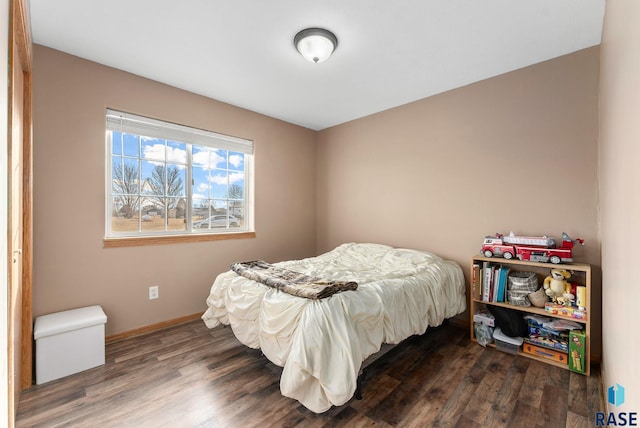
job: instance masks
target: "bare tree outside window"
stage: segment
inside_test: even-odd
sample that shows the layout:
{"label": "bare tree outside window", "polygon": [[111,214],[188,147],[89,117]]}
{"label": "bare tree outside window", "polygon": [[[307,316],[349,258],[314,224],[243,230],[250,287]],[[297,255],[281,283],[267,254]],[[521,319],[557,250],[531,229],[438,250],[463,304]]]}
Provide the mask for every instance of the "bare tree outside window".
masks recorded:
{"label": "bare tree outside window", "polygon": [[151,175],[145,182],[146,193],[153,195],[148,198],[166,214],[171,210],[176,208],[179,200],[177,197],[182,197],[184,188],[182,179],[179,168],[175,166],[156,165]]}
{"label": "bare tree outside window", "polygon": [[230,214],[239,217],[243,217],[243,205],[244,191],[243,187],[235,184],[229,185],[228,195],[227,195],[230,212]]}
{"label": "bare tree outside window", "polygon": [[140,200],[138,195],[139,189],[139,169],[136,163],[119,163],[113,165],[112,178],[113,194],[119,208],[115,214],[127,218],[131,218],[138,212]]}

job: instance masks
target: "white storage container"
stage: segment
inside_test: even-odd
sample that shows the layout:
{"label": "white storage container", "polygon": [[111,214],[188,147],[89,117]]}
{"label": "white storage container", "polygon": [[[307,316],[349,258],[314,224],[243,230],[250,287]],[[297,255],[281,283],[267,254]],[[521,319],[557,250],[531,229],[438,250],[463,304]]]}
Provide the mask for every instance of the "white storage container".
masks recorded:
{"label": "white storage container", "polygon": [[40,384],[95,367],[105,363],[105,326],[107,318],[100,305],[96,305],[36,317],[34,329],[34,337],[36,344],[36,383]]}
{"label": "white storage container", "polygon": [[523,337],[510,337],[506,335],[502,332],[500,328],[495,328],[493,335],[497,349],[513,355],[517,355],[519,350],[523,343]]}

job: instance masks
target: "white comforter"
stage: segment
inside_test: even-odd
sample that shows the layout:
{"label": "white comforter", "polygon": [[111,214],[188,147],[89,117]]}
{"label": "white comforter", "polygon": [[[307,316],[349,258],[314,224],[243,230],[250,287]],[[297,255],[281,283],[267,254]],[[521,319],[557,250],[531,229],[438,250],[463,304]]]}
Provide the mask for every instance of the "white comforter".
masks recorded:
{"label": "white comforter", "polygon": [[231,271],[219,275],[212,286],[207,302],[208,309],[202,317],[208,327],[213,328],[221,324],[230,325],[237,338],[248,347],[261,349],[265,356],[275,364],[284,367],[280,383],[281,393],[297,400],[316,413],[324,412],[334,405],[343,405],[353,396],[360,367],[365,358],[378,351],[383,343],[395,344],[414,334],[423,334],[429,326],[439,326],[443,320],[465,311],[466,303],[463,274],[460,266],[427,252],[395,248],[378,244],[359,244],[349,243],[314,258],[276,263],[279,267],[330,280],[357,281],[358,290],[338,293],[322,300],[312,300],[293,296],[240,276]]}

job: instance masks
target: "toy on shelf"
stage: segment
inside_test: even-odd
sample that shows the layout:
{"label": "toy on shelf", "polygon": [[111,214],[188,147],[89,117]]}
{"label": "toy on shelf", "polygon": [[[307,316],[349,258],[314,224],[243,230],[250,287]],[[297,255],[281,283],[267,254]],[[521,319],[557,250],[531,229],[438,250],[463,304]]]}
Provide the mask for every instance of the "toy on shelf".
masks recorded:
{"label": "toy on shelf", "polygon": [[586,295],[587,295],[585,286],[578,286],[580,285],[576,286],[576,304],[578,308],[582,310],[586,309]]}
{"label": "toy on shelf", "polygon": [[585,364],[586,364],[585,357],[586,350],[585,349],[586,337],[584,331],[572,330],[569,335],[569,348],[570,354],[569,365],[569,369],[575,372],[581,373],[585,373],[586,369]]}
{"label": "toy on shelf", "polygon": [[553,268],[551,271],[550,275],[545,278],[543,285],[545,292],[551,299],[553,303],[561,304],[567,306],[571,306],[576,297],[572,292],[572,285],[567,281],[571,276],[570,272],[566,270]]}
{"label": "toy on shelf", "polygon": [[482,246],[481,251],[485,257],[499,256],[508,260],[515,257],[520,260],[538,262],[549,262],[555,264],[573,262],[572,251],[573,247],[577,244],[584,245],[584,240],[580,238],[573,239],[567,234],[563,232],[560,246],[558,247],[555,238],[545,236],[517,236],[512,232],[507,236],[498,233],[494,236],[486,236]]}
{"label": "toy on shelf", "polygon": [[573,306],[566,306],[559,304],[549,302],[545,304],[545,311],[550,314],[573,318],[573,319],[582,320],[586,321],[588,316],[586,309],[581,309],[577,307]]}

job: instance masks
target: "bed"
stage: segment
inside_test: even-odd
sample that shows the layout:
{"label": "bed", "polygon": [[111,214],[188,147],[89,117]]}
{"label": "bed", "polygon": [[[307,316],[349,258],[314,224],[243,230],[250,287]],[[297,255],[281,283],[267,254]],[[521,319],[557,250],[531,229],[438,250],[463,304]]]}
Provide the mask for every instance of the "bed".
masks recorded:
{"label": "bed", "polygon": [[217,276],[206,301],[207,309],[202,318],[209,329],[228,324],[240,342],[249,347],[260,350],[273,363],[283,368],[280,383],[281,394],[298,401],[313,412],[320,413],[349,401],[356,391],[359,374],[363,361],[379,351],[384,344],[397,344],[414,334],[423,334],[429,326],[436,326],[465,310],[466,302],[463,274],[459,265],[428,252],[368,243],[347,243],[317,257],[274,263],[277,268],[331,281],[356,282],[356,290],[342,291],[322,299],[312,299],[295,296],[245,277],[231,270]]}

